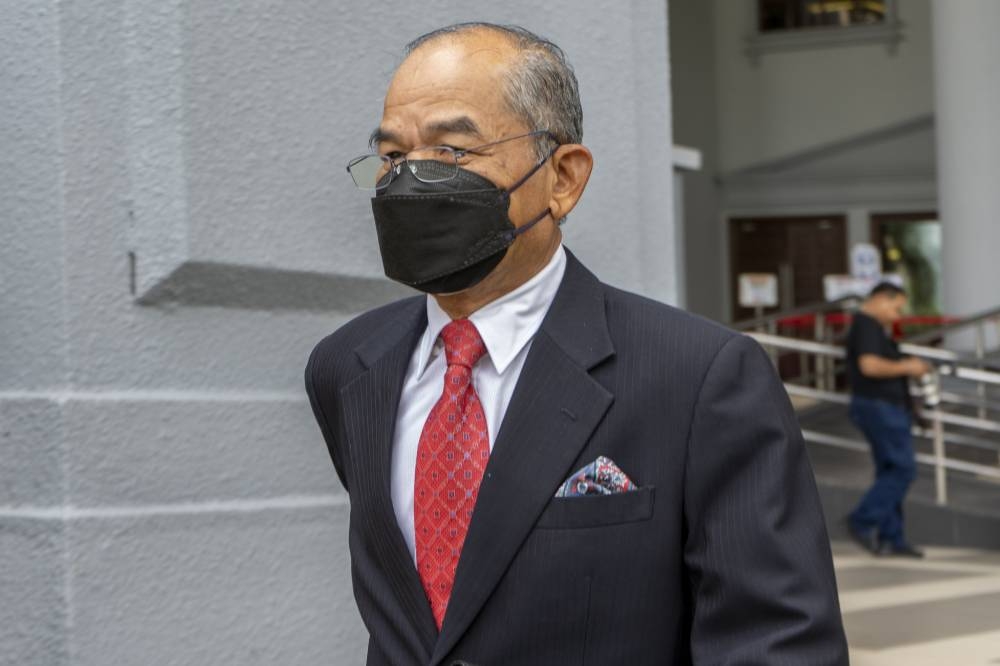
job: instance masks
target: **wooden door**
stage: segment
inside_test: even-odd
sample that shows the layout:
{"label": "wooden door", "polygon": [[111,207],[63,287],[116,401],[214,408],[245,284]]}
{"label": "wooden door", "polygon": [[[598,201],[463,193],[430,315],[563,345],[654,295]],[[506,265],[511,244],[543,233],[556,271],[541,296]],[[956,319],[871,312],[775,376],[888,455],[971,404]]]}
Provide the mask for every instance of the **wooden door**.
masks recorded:
{"label": "wooden door", "polygon": [[780,305],[768,311],[786,309],[823,301],[823,276],[827,274],[847,273],[847,245],[845,216],[821,216],[799,217],[735,218],[730,220],[730,270],[733,299],[732,320],[739,321],[753,316],[752,310],[740,307],[737,300],[739,274],[747,272],[773,273],[778,276]]}

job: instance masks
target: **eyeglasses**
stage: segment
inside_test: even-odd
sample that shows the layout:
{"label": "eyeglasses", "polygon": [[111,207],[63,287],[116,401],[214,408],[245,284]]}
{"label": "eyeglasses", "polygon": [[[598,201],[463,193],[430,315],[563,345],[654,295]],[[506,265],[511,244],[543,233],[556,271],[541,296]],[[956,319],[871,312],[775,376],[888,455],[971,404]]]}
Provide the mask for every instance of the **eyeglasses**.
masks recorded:
{"label": "eyeglasses", "polygon": [[415,148],[407,153],[392,153],[387,155],[373,154],[363,155],[350,160],[346,167],[357,187],[363,190],[381,190],[387,187],[399,172],[404,162],[413,175],[422,182],[431,183],[447,181],[453,179],[458,173],[460,159],[470,155],[479,155],[483,149],[522,138],[544,136],[559,145],[559,140],[548,130],[537,130],[528,133],[503,139],[467,149],[460,149],[449,146],[435,146]]}

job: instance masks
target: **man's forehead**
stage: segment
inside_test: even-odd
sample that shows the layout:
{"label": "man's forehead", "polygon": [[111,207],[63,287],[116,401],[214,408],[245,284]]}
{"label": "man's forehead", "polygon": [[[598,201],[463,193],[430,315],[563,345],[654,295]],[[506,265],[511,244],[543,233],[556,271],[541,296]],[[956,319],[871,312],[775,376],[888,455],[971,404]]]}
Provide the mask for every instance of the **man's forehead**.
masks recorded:
{"label": "man's forehead", "polygon": [[508,69],[515,52],[509,44],[502,43],[496,37],[476,34],[459,37],[441,38],[420,46],[403,61],[394,75],[387,92],[386,104],[406,103],[425,97],[444,95],[461,97],[478,98],[497,90],[501,79]]}
{"label": "man's forehead", "polygon": [[397,74],[404,72],[411,74],[429,74],[433,76],[446,76],[458,73],[485,73],[493,69],[506,67],[519,51],[507,37],[488,31],[471,31],[467,33],[446,35],[422,44],[406,56],[397,69]]}
{"label": "man's forehead", "polygon": [[459,39],[444,38],[422,45],[402,63],[394,76],[387,92],[382,123],[375,136],[390,136],[405,128],[416,129],[424,136],[458,134],[484,139],[497,129],[496,124],[506,124],[508,113],[502,97],[502,80],[514,52],[509,45],[502,45],[470,36]]}

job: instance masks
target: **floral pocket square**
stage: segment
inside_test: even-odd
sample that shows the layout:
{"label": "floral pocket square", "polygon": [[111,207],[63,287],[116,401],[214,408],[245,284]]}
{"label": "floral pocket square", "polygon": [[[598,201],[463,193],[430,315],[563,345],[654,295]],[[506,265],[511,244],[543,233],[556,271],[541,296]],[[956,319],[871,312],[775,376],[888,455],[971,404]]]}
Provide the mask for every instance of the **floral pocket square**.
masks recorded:
{"label": "floral pocket square", "polygon": [[608,495],[633,491],[638,488],[612,460],[601,455],[596,460],[577,471],[563,482],[555,494],[555,498],[572,497],[587,495]]}

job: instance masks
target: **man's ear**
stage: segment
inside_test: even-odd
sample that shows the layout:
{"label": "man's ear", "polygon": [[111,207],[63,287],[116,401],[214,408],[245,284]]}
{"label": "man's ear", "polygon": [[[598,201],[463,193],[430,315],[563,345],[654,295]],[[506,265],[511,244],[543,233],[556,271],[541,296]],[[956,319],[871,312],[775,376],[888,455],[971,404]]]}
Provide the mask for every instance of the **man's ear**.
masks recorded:
{"label": "man's ear", "polygon": [[559,147],[552,157],[552,163],[556,177],[552,190],[549,206],[553,219],[560,220],[568,215],[580,199],[593,169],[593,157],[590,151],[585,146],[578,144],[567,144]]}

